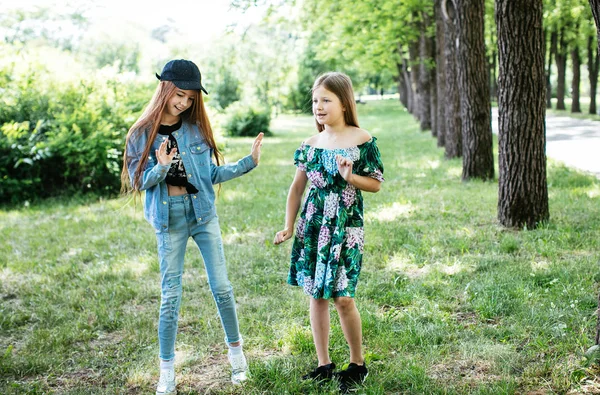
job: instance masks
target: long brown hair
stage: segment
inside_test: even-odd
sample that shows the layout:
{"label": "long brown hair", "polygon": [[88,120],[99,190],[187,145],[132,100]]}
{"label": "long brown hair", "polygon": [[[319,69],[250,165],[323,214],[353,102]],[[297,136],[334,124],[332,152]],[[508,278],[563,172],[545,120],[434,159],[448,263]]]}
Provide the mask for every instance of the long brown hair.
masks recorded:
{"label": "long brown hair", "polygon": [[[160,123],[163,112],[170,98],[175,94],[178,89],[172,81],[161,81],[157,87],[151,100],[142,114],[129,130],[126,139],[126,144],[123,156],[123,167],[121,175],[121,193],[124,194],[131,192],[137,193],[141,184],[141,179],[149,157],[151,148],[160,127]],[[195,91],[194,99],[191,107],[181,114],[183,120],[197,125],[207,144],[213,151],[214,157],[217,165],[220,165],[223,159],[222,155],[218,149],[216,144],[211,126],[205,108],[201,91]],[[131,138],[142,133],[149,133],[146,145],[139,161],[137,168],[133,176],[133,185],[131,185],[128,165],[127,147],[130,142]]]}
{"label": "long brown hair", "polygon": [[[312,90],[313,94],[317,88],[322,87],[333,93],[339,98],[344,109],[344,120],[346,125],[351,126],[359,127],[358,123],[356,106],[351,79],[346,74],[339,72],[331,72],[320,75],[313,84]],[[319,132],[324,131],[324,125],[319,124],[315,118],[316,125]]]}

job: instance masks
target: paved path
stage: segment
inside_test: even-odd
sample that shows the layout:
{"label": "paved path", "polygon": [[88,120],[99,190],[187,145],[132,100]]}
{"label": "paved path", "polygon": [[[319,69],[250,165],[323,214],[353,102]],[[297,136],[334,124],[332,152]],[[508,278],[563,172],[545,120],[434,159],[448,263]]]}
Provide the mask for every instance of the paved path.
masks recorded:
{"label": "paved path", "polygon": [[[562,116],[547,115],[546,120],[546,135],[547,139],[546,148],[547,157],[563,162],[568,166],[592,173],[600,179],[600,122],[588,120],[584,120]],[[492,108],[492,124],[494,133],[498,132],[498,119],[497,108]]]}

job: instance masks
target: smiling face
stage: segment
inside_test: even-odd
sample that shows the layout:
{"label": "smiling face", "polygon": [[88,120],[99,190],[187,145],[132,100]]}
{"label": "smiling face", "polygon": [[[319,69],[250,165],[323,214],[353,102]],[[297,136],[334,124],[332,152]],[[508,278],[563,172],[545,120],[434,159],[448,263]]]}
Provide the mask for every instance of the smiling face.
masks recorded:
{"label": "smiling face", "polygon": [[337,95],[321,86],[320,86],[313,90],[313,113],[317,121],[320,125],[335,126],[342,126],[345,124],[344,117],[344,112],[345,110],[340,100]]}
{"label": "smiling face", "polygon": [[177,89],[168,101],[163,111],[162,122],[164,124],[172,124],[178,121],[181,114],[192,106],[198,94],[198,92],[194,90],[187,90]]}

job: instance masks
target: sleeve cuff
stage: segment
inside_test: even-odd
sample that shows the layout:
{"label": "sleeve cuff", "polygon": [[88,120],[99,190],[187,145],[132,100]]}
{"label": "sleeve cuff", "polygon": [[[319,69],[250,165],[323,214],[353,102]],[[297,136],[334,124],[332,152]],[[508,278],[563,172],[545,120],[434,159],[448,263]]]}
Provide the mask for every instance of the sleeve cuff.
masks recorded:
{"label": "sleeve cuff", "polygon": [[248,155],[240,160],[243,170],[244,174],[252,170],[257,166],[254,161],[251,155]]}
{"label": "sleeve cuff", "polygon": [[170,164],[164,165],[159,164],[157,163],[155,167],[155,169],[158,173],[162,175],[167,173],[170,167]]}

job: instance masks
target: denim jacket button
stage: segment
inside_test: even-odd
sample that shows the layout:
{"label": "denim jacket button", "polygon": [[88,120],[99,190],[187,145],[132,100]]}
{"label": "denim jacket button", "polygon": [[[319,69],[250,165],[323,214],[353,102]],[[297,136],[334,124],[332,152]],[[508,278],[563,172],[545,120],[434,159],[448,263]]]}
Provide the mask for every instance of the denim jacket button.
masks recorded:
{"label": "denim jacket button", "polygon": [[182,155],[185,155],[187,153],[183,152],[182,151]]}
{"label": "denim jacket button", "polygon": [[188,178],[193,176],[191,175],[193,174],[188,174],[188,176],[187,174]]}
{"label": "denim jacket button", "polygon": [[163,201],[163,204],[166,205],[168,203],[165,201]]}
{"label": "denim jacket button", "polygon": [[198,197],[195,195],[193,195],[193,198],[196,199]]}
{"label": "denim jacket button", "polygon": [[201,221],[202,220],[201,216],[199,219],[198,217],[198,221]]}

